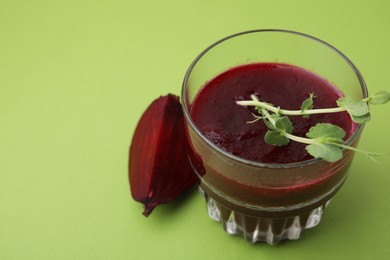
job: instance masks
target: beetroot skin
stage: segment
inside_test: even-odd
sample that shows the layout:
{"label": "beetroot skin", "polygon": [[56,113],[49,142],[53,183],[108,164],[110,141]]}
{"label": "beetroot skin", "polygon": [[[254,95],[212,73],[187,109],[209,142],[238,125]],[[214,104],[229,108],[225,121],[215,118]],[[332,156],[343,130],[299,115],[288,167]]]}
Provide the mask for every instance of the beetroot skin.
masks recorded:
{"label": "beetroot skin", "polygon": [[168,203],[176,198],[183,192],[193,186],[197,181],[196,176],[192,170],[187,156],[186,145],[186,137],[183,113],[178,97],[171,94],[155,99],[142,116],[135,130],[130,148],[129,161],[129,179],[131,192],[133,199],[144,204],[145,209],[143,213],[146,217],[152,212],[154,208],[160,204]]}

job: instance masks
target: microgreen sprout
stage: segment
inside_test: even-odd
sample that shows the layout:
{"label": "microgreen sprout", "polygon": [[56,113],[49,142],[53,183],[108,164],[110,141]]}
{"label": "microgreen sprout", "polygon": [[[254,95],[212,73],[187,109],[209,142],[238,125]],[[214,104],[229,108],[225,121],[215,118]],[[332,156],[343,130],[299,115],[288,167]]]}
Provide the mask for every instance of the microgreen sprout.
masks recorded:
{"label": "microgreen sprout", "polygon": [[376,161],[374,157],[382,154],[367,152],[345,144],[343,139],[347,133],[339,126],[327,123],[319,123],[309,129],[304,138],[293,134],[293,126],[288,116],[300,116],[307,117],[313,114],[334,113],[346,111],[355,123],[364,123],[370,120],[369,104],[375,105],[387,103],[390,99],[390,93],[386,91],[380,91],[372,96],[359,100],[347,96],[338,99],[337,102],[338,107],[332,108],[313,109],[313,105],[315,96],[313,92],[302,104],[300,110],[288,110],[273,106],[272,104],[260,101],[255,95],[251,95],[251,100],[236,101],[237,104],[243,106],[254,106],[259,115],[252,113],[255,119],[247,123],[253,123],[262,119],[267,127],[268,130],[264,138],[267,144],[279,146],[287,145],[290,141],[294,141],[306,144],[306,151],[315,158],[321,158],[332,163],[342,158],[344,149],[362,153],[371,159]]}
{"label": "microgreen sprout", "polygon": [[[313,99],[315,98],[314,93],[310,93],[309,98],[308,98],[305,100],[303,102],[301,106],[301,111],[302,113],[309,109],[313,109],[313,103],[314,103]],[[308,115],[303,115],[304,118],[308,118],[310,116]]]}

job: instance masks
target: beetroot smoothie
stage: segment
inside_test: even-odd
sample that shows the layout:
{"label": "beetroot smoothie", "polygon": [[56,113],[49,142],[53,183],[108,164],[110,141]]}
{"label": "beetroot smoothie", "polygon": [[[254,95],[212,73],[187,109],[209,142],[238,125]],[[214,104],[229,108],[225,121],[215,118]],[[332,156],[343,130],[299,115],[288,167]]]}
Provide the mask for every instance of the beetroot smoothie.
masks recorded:
{"label": "beetroot smoothie", "polygon": [[[190,112],[195,124],[202,132],[204,136],[223,150],[234,155],[248,160],[271,164],[282,164],[293,163],[313,159],[306,151],[304,144],[292,141],[288,145],[280,147],[266,144],[264,138],[267,129],[263,122],[247,123],[253,119],[252,110],[236,105],[235,100],[250,99],[250,95],[254,93],[262,100],[287,109],[298,109],[304,100],[312,93],[316,95],[314,108],[327,108],[336,106],[336,100],[343,95],[330,83],[316,75],[306,70],[292,65],[272,63],[255,63],[232,68],[219,75],[207,83],[198,93],[192,104]],[[216,166],[210,167],[205,163],[206,172],[203,176],[204,180],[243,204],[261,205],[263,207],[292,207],[325,193],[344,180],[344,171],[339,171],[337,175],[329,174],[333,171],[325,171],[317,178],[308,182],[291,184],[274,187],[263,187],[266,181],[253,174],[244,173],[242,181],[235,176],[233,180],[226,176],[227,169],[216,170]],[[305,136],[311,127],[320,122],[336,124],[343,128],[347,132],[346,139],[352,134],[356,126],[352,121],[347,112],[333,114],[313,115],[308,118],[297,116],[290,117],[294,127],[294,135]],[[287,177],[273,173],[272,179]],[[323,167],[332,167],[331,163],[323,162]],[[327,202],[323,200],[319,204]]]}
{"label": "beetroot smoothie", "polygon": [[[254,108],[238,106],[237,100],[250,100],[253,93],[260,100],[285,109],[299,110],[302,103],[312,92],[316,96],[314,100],[314,109],[336,107],[336,100],[346,94],[361,98],[367,97],[367,91],[360,73],[346,57],[329,45],[313,37],[295,32],[279,30],[255,30],[241,33],[227,37],[212,45],[199,55],[190,66],[183,83],[182,102],[187,130],[190,161],[200,180],[200,187],[205,197],[208,214],[213,219],[220,222],[227,233],[241,236],[251,243],[262,241],[274,245],[285,239],[295,240],[301,236],[303,230],[314,227],[320,222],[324,208],[346,180],[354,153],[344,149],[342,158],[335,163],[313,158],[306,152],[304,144],[292,141],[287,145],[279,147],[266,144],[264,138],[267,129],[262,120],[252,123]],[[311,127],[319,123],[329,123],[340,126],[346,131],[345,141],[347,145],[356,146],[364,126],[354,124],[346,112],[340,113],[312,115],[307,119],[300,116],[288,116],[292,122],[294,135],[304,137]],[[326,57],[315,60],[316,56]],[[315,68],[315,73],[307,68]]]}

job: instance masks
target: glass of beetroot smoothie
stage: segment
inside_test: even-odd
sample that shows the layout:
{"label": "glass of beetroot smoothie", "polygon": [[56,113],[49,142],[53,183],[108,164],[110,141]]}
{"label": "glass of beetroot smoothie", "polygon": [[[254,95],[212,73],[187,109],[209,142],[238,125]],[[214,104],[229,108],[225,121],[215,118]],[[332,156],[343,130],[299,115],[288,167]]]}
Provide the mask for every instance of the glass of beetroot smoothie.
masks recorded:
{"label": "glass of beetroot smoothie", "polygon": [[[262,120],[252,123],[254,110],[236,104],[237,100],[249,100],[252,94],[265,101],[286,109],[299,109],[302,103],[312,92],[316,97],[314,101],[314,108],[325,108],[336,107],[336,100],[345,95],[360,98],[367,98],[367,90],[361,74],[348,58],[332,46],[312,36],[287,30],[254,30],[231,35],[211,45],[200,54],[189,67],[183,83],[182,96],[182,103],[188,134],[190,161],[200,180],[200,188],[205,198],[209,217],[222,223],[224,229],[227,233],[238,235],[253,243],[262,241],[274,245],[285,239],[295,240],[300,238],[303,230],[314,227],[320,222],[324,209],[346,179],[354,154],[349,150],[343,151],[343,158],[335,162],[329,162],[311,157],[305,150],[305,145],[295,142],[279,147],[264,143],[264,135],[267,129]],[[356,146],[363,129],[363,124],[355,124],[345,112],[330,114],[312,115],[308,118],[297,116],[290,117],[294,127],[294,134],[303,137],[310,127],[320,122],[336,124],[346,131],[345,141],[347,145]]]}

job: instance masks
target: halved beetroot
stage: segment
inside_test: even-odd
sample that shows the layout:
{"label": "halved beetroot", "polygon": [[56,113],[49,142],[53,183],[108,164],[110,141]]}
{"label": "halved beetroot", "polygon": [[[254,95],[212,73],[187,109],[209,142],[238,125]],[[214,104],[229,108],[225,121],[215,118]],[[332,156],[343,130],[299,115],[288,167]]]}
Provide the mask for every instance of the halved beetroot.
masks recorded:
{"label": "halved beetroot", "polygon": [[176,95],[168,94],[157,99],[149,106],[142,116],[135,130],[130,148],[129,161],[129,178],[132,197],[136,200],[144,204],[145,209],[143,213],[147,217],[157,205],[167,203],[178,197],[181,193],[195,184],[197,180],[196,176],[192,170],[187,155],[186,138],[184,120],[183,114],[179,99]]}

